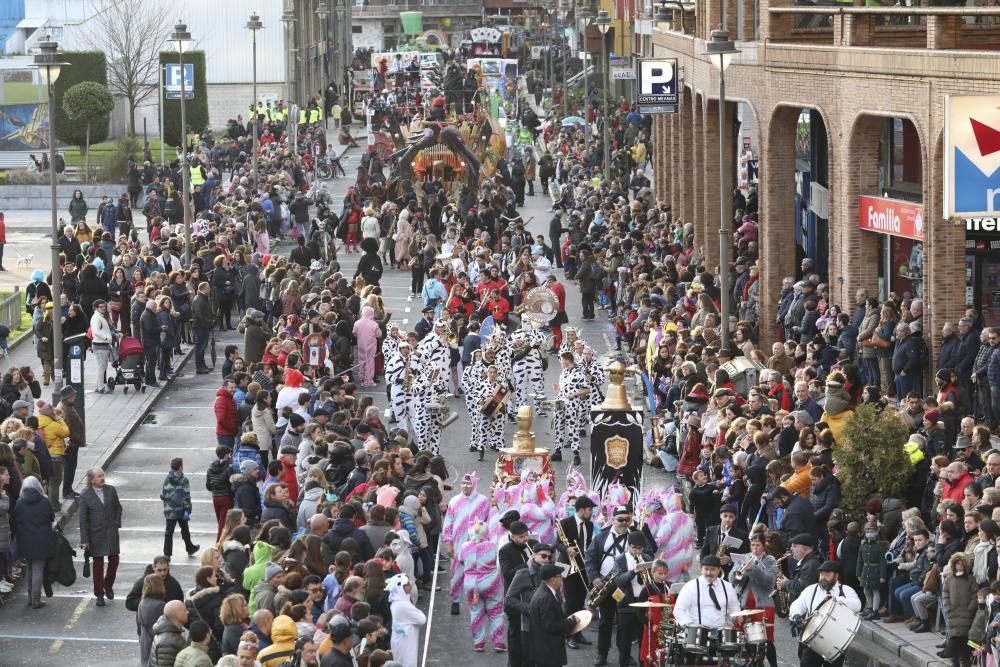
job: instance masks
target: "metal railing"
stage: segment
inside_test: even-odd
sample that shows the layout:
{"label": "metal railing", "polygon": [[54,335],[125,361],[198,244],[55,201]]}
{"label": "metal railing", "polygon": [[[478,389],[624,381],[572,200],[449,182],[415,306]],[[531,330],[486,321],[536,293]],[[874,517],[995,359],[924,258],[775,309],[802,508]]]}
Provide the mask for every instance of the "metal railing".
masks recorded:
{"label": "metal railing", "polygon": [[15,286],[13,294],[9,295],[0,302],[0,324],[8,327],[11,332],[15,330],[20,326],[24,309],[24,296],[19,287]]}

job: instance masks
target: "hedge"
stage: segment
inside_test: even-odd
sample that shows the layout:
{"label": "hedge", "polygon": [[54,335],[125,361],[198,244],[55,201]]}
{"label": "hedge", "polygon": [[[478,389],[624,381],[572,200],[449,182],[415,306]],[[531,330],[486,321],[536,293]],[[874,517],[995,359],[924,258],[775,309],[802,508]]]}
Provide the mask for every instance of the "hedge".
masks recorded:
{"label": "hedge", "polygon": [[[207,97],[205,55],[203,51],[192,51],[184,54],[184,64],[190,63],[194,65],[194,98],[186,101],[186,118],[188,126],[195,132],[200,133],[208,125],[209,113]],[[164,100],[164,131],[165,139],[170,146],[179,146],[182,141],[180,100],[176,99]],[[161,65],[179,62],[177,52],[160,52],[160,59]]]}
{"label": "hedge", "polygon": [[[62,143],[78,146],[84,145],[87,127],[85,123],[77,123],[69,119],[63,108],[63,96],[68,89],[80,82],[91,81],[107,86],[107,67],[106,58],[103,52],[88,51],[64,52],[64,60],[70,63],[69,67],[62,68],[60,75],[54,86],[54,99],[55,127],[57,140]],[[92,144],[99,143],[108,138],[110,116],[103,122],[92,123],[90,130]]]}

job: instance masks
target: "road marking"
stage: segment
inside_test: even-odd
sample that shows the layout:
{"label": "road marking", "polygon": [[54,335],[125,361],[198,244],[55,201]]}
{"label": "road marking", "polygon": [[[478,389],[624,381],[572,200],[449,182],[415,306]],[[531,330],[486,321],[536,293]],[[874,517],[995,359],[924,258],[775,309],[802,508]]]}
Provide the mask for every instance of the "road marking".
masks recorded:
{"label": "road marking", "polygon": [[139,639],[104,638],[106,637],[60,637],[48,635],[3,634],[0,634],[0,639],[38,641],[67,641],[90,642],[118,643],[139,644]]}
{"label": "road marking", "polygon": [[[72,630],[79,621],[83,613],[89,604],[89,600],[85,596],[76,607],[69,620],[64,627],[65,630]],[[49,650],[50,653],[57,653],[61,648],[64,642],[62,638],[54,640]]]}
{"label": "road marking", "polygon": [[[153,502],[162,503],[161,499],[157,497],[151,497],[149,498],[120,498],[120,502]],[[191,503],[197,503],[212,504],[212,501],[201,499],[192,498]],[[119,563],[124,563],[129,561],[120,560]],[[149,564],[147,561],[145,564]]]}

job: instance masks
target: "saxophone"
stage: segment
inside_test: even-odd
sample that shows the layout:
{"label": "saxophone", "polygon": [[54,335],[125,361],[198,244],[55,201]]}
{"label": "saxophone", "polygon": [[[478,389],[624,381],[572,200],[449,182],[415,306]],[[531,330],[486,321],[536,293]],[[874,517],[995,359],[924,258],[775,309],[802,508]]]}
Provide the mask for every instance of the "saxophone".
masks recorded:
{"label": "saxophone", "polygon": [[407,356],[405,367],[403,385],[404,392],[410,392],[412,385],[413,378],[412,361],[412,350],[408,358]]}
{"label": "saxophone", "polygon": [[[776,588],[771,592],[770,596],[774,602],[775,612],[776,616],[783,618],[788,618],[790,603],[788,592],[786,588]],[[777,570],[776,584],[778,579],[785,579],[781,572],[780,566],[783,561],[790,557],[790,552],[776,560]]]}

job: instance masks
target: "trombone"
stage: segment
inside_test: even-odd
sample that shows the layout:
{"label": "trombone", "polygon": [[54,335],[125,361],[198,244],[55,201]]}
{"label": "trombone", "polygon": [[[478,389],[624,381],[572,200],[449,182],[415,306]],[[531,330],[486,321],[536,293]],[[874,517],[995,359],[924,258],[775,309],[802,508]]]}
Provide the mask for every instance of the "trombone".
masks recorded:
{"label": "trombone", "polygon": [[575,548],[578,556],[570,557],[567,552],[567,558],[569,562],[569,577],[575,574],[579,575],[583,584],[585,589],[590,587],[584,572],[585,568],[581,567],[578,559],[580,556],[580,550],[575,540],[569,540],[560,522],[556,520],[555,524],[559,540],[567,549],[571,548]]}

